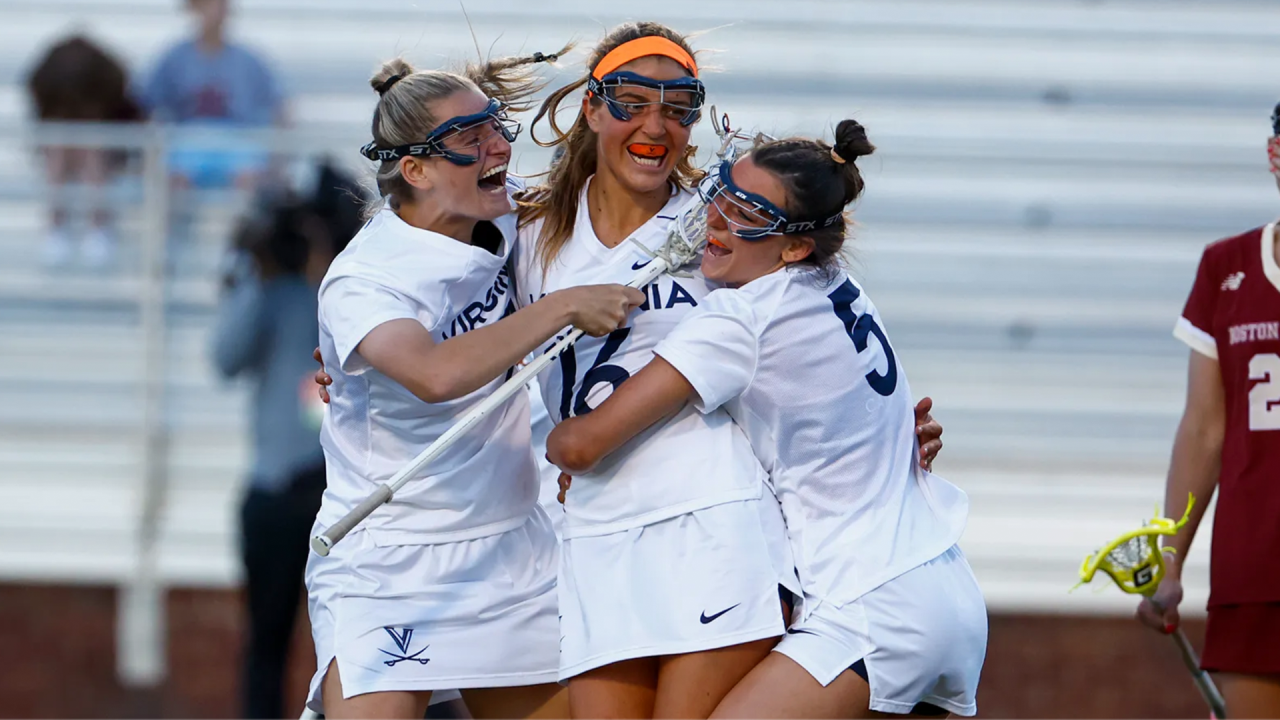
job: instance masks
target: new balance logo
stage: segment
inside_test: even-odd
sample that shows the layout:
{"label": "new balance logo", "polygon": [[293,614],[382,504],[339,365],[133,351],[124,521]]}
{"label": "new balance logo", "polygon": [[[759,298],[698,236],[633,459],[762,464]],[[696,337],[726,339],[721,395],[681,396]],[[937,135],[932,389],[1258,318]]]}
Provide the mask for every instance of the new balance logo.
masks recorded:
{"label": "new balance logo", "polygon": [[1236,291],[1241,287],[1243,279],[1245,278],[1245,273],[1241,271],[1227,276],[1222,283],[1220,289],[1223,291]]}
{"label": "new balance logo", "polygon": [[425,659],[419,657],[429,646],[428,644],[415,653],[409,654],[409,650],[413,634],[413,628],[402,628],[398,631],[390,627],[383,628],[391,638],[399,650],[399,654],[380,649],[379,650],[394,659],[383,661],[389,667],[393,667],[397,664],[404,661],[414,661],[426,666],[430,661],[429,657]]}

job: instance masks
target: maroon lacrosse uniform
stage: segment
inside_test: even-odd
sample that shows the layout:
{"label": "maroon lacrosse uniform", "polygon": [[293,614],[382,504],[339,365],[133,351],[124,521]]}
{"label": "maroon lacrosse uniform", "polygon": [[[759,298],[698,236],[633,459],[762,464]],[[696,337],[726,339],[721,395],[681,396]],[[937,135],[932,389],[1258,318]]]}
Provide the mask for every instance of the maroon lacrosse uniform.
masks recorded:
{"label": "maroon lacrosse uniform", "polygon": [[1280,674],[1280,547],[1280,269],[1275,258],[1276,228],[1275,223],[1209,245],[1203,254],[1193,289],[1174,334],[1197,352],[1218,360],[1225,399],[1225,423],[1217,505],[1212,538],[1209,619],[1203,667],[1228,672]]}

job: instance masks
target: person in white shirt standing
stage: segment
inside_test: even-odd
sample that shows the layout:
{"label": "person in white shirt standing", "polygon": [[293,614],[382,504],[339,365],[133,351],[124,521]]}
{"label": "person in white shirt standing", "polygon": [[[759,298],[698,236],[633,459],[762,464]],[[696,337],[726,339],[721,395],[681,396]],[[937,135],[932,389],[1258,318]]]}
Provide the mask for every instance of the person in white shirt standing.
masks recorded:
{"label": "person in white shirt standing", "polygon": [[[798,589],[780,511],[745,433],[724,413],[674,407],[672,413],[598,467],[575,478],[575,491],[565,504],[559,587],[561,618],[561,679],[567,680],[574,717],[706,717],[726,693],[767,654],[785,629],[778,587]],[[521,229],[515,264],[520,303],[531,303],[549,292],[603,280],[623,283],[653,258],[647,248],[660,248],[675,215],[694,198],[692,187],[702,174],[692,166],[691,127],[700,117],[705,92],[691,48],[681,35],[657,23],[641,22],[614,27],[589,54],[586,77],[552,93],[537,116],[550,118],[556,138],[544,144],[564,149],[544,184],[521,196]],[[602,338],[581,340],[538,378],[544,402],[553,423],[586,416],[654,358],[654,348],[716,287],[697,271],[687,276],[663,275],[643,289],[645,301],[623,327]],[[586,86],[580,112],[567,133],[554,122],[559,103]]]}
{"label": "person in white shirt standing", "polygon": [[[644,296],[619,284],[558,291],[516,312],[507,265],[516,234],[506,170],[518,125],[468,77],[446,72],[416,71],[401,60],[385,64],[370,82],[380,96],[365,157],[379,161],[378,186],[385,203],[331,265],[319,292],[320,353],[332,372],[331,401],[321,431],[328,481],[315,528],[329,527],[499,386],[523,357],[570,324],[598,336],[614,331]],[[531,451],[528,396],[513,396],[356,529],[326,557],[311,556],[307,570],[309,607],[318,660],[308,705],[330,717],[422,717],[433,691],[460,689],[476,717],[563,717],[567,707],[557,679],[556,539],[546,515],[537,505],[538,477]]]}
{"label": "person in white shirt standing", "polygon": [[976,688],[986,651],[987,619],[983,597],[957,544],[967,519],[968,498],[960,489],[919,467],[909,386],[874,305],[838,262],[848,225],[843,209],[860,195],[864,184],[854,161],[874,149],[856,120],[840,122],[834,146],[801,138],[767,142],[733,163],[725,163],[700,187],[708,206],[708,244],[701,267],[707,278],[727,286],[705,297],[655,349],[656,357],[589,414],[562,421],[548,438],[549,459],[574,476],[567,507],[593,469],[671,415],[692,408],[709,415],[725,409],[745,431],[780,500],[803,594],[784,639],[722,700],[713,717],[867,717],[877,713],[939,715],[976,713]]}

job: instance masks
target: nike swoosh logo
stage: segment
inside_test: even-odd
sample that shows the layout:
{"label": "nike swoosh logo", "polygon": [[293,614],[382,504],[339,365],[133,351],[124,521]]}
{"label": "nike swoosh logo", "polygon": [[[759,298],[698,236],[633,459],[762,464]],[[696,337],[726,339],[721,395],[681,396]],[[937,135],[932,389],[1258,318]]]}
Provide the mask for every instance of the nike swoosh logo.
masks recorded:
{"label": "nike swoosh logo", "polygon": [[800,629],[788,628],[786,632],[789,634],[808,634],[818,636],[818,634],[806,629]]}
{"label": "nike swoosh logo", "polygon": [[652,262],[652,258],[642,262],[633,263],[632,269],[637,270],[642,268],[646,266]]}
{"label": "nike swoosh logo", "polygon": [[740,605],[739,603],[734,605],[710,616],[706,615],[705,610],[701,615],[700,620],[702,624],[708,624],[712,622]]}

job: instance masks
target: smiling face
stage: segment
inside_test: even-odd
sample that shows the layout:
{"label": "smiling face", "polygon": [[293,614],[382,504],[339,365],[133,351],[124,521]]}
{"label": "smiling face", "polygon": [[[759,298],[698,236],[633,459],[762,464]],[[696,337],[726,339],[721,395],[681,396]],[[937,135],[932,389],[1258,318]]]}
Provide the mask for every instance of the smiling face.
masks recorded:
{"label": "smiling face", "polygon": [[[635,193],[653,192],[665,187],[669,178],[688,148],[692,127],[680,125],[685,114],[673,106],[687,106],[693,103],[692,93],[668,92],[664,100],[671,105],[659,104],[660,92],[655,89],[632,86],[617,87],[614,97],[618,102],[626,104],[633,117],[623,122],[612,115],[605,102],[598,100],[584,100],[584,110],[588,125],[597,135],[597,172],[607,172],[614,176],[622,186]],[[677,61],[661,56],[645,56],[622,66],[617,70],[635,73],[654,80],[676,80],[690,75]]]}
{"label": "smiling face", "polygon": [[[493,124],[483,124],[446,137],[443,143],[447,149],[478,158],[474,164],[458,165],[443,157],[407,157],[400,160],[400,170],[406,181],[416,189],[415,196],[445,210],[446,214],[477,221],[493,220],[512,211],[505,185],[506,171],[511,155],[511,145]],[[475,88],[457,91],[431,105],[430,109],[433,116],[446,123],[451,118],[484,113],[490,100]]]}
{"label": "smiling face", "polygon": [[[735,224],[741,227],[761,227],[765,225],[720,194],[707,209],[708,241],[700,268],[708,279],[733,287],[742,285],[807,257],[812,251],[812,243],[803,235],[769,235],[759,240],[746,240],[734,234],[731,227]],[[735,163],[731,170],[732,183],[745,191],[762,196],[781,209],[789,206],[785,187],[776,176],[760,167],[747,155]]]}

